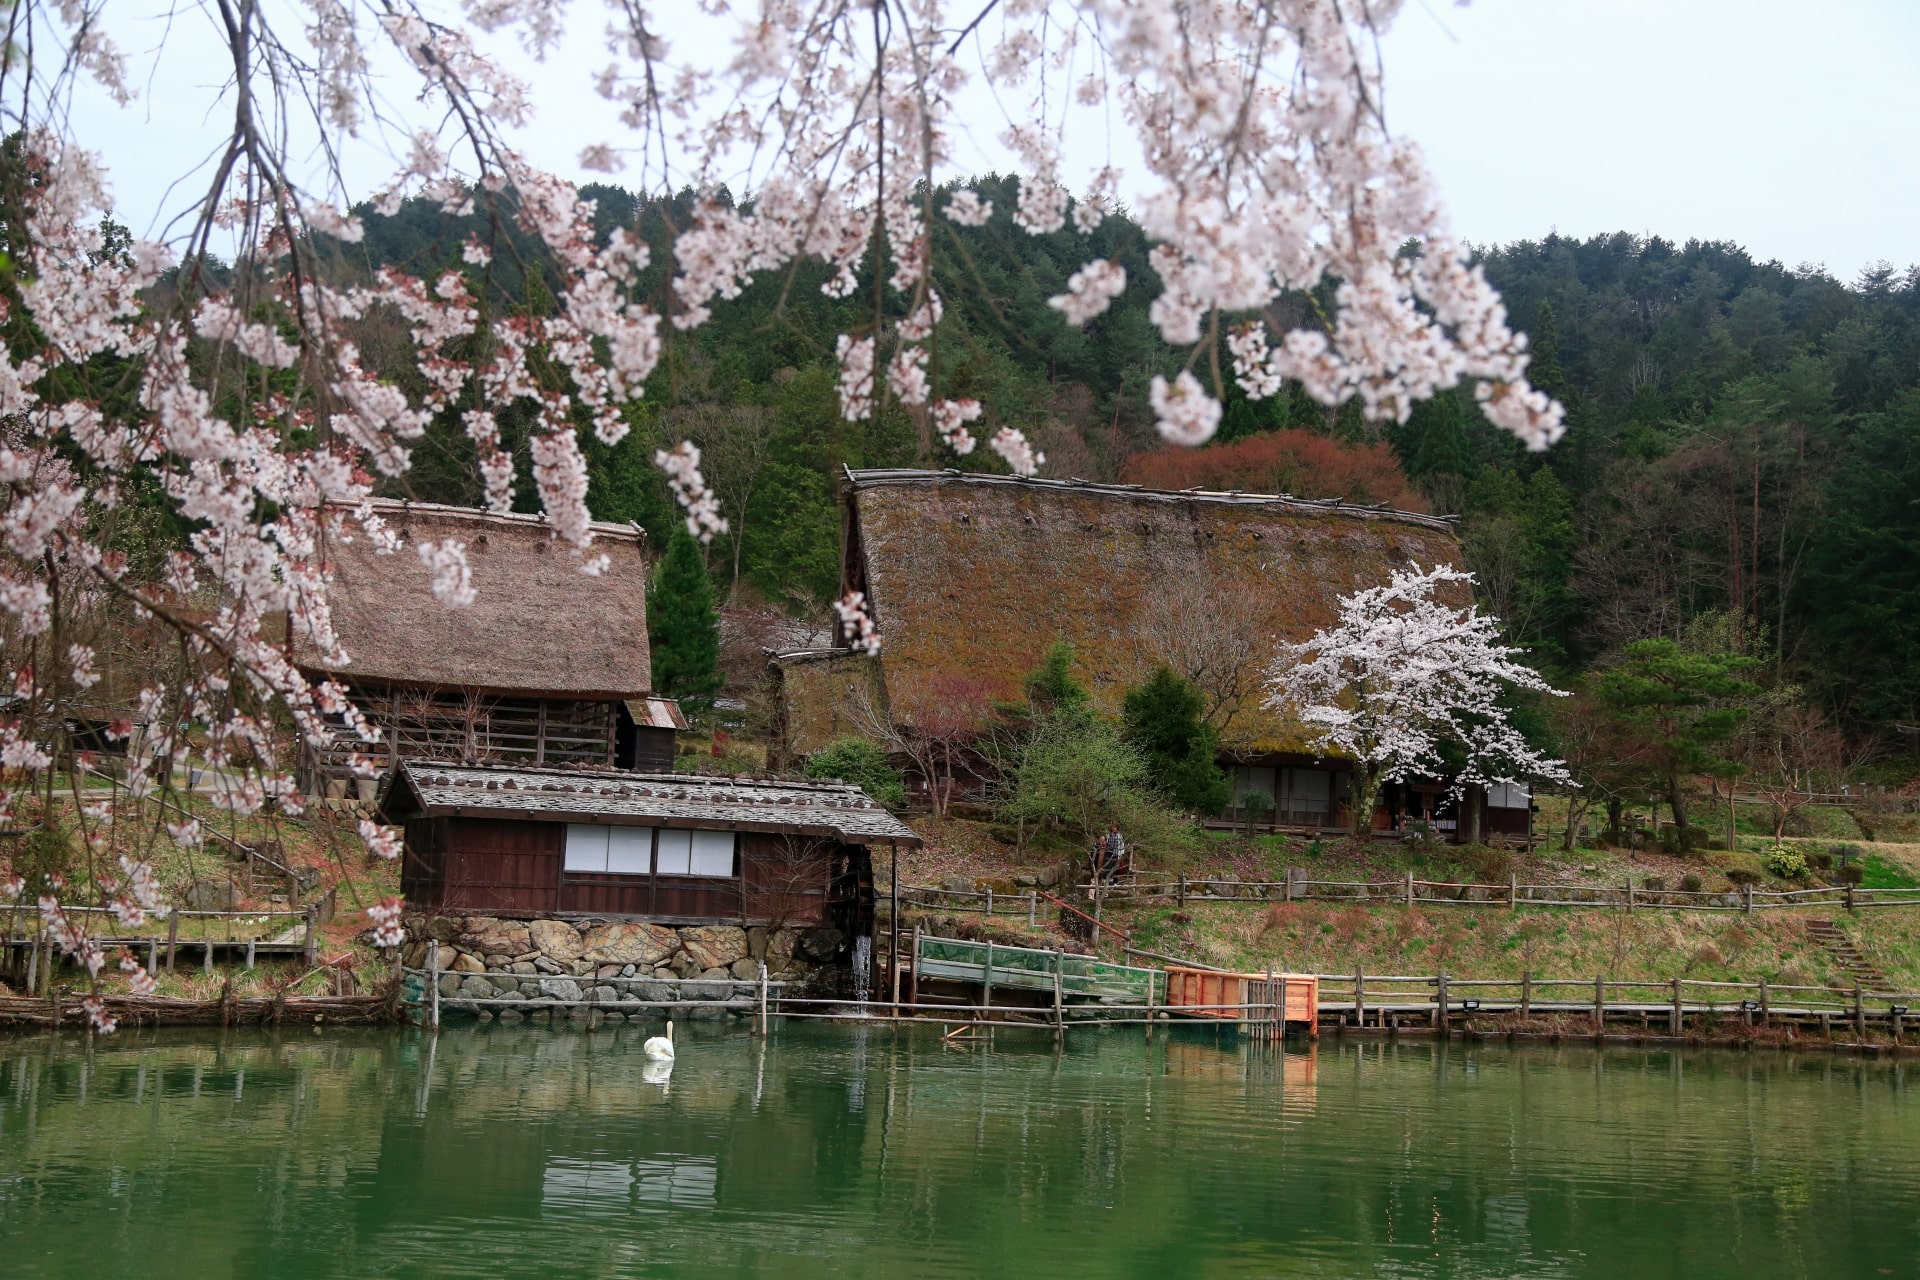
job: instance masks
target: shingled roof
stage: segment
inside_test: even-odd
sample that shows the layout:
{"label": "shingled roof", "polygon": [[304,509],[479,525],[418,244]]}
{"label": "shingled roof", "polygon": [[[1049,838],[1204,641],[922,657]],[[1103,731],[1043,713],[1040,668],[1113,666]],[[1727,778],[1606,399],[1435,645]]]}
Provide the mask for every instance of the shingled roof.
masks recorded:
{"label": "shingled roof", "polygon": [[[333,671],[353,680],[449,690],[477,689],[542,697],[627,700],[646,694],[651,684],[645,605],[647,569],[640,529],[596,522],[593,554],[606,554],[610,565],[599,577],[583,574],[576,554],[542,518],[431,504],[377,501],[374,506],[404,543],[397,553],[380,555],[364,534],[328,548],[334,576],[330,600],[333,622],[351,662],[330,668],[309,643],[296,642],[295,662],[309,672]],[[463,541],[478,599],[465,608],[447,608],[432,595],[427,570],[413,548],[423,541]]]}
{"label": "shingled roof", "polygon": [[789,782],[668,774],[454,765],[405,760],[383,780],[378,806],[388,822],[419,816],[471,816],[558,821],[632,820],[649,825],[818,835],[858,845],[879,842],[921,843],[912,829],[854,785],[835,782]]}
{"label": "shingled roof", "polygon": [[[1022,678],[1060,637],[1075,644],[1078,672],[1104,710],[1117,715],[1125,689],[1143,683],[1155,666],[1217,631],[1240,632],[1237,676],[1251,686],[1280,642],[1301,640],[1336,620],[1340,596],[1387,581],[1393,567],[1460,562],[1461,552],[1449,521],[1428,515],[1271,495],[1184,491],[976,474],[865,469],[844,476],[843,586],[866,593],[884,646],[878,662],[893,715],[911,723],[916,709],[951,700],[964,684],[991,698],[1018,698]],[[1243,700],[1222,737],[1222,749],[1249,756],[1306,750],[1304,729],[1261,706],[1257,693]]]}

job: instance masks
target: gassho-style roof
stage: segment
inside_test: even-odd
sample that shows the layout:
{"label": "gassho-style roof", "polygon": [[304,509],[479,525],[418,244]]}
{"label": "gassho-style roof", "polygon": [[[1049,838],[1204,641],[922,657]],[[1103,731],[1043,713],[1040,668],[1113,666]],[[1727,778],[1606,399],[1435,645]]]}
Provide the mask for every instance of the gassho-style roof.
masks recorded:
{"label": "gassho-style roof", "polygon": [[[592,555],[606,554],[609,567],[596,577],[580,572],[581,559],[542,518],[431,504],[376,500],[374,506],[403,543],[395,553],[380,555],[364,533],[328,548],[334,575],[330,601],[334,625],[350,660],[345,666],[330,667],[310,644],[296,639],[294,662],[309,673],[328,672],[353,680],[443,690],[482,690],[552,698],[637,699],[652,688],[645,606],[647,578],[643,533],[636,527],[595,522]],[[451,539],[464,543],[477,599],[465,608],[448,608],[434,597],[417,545]]]}
{"label": "gassho-style roof", "polygon": [[386,821],[399,822],[412,817],[454,816],[740,830],[824,836],[855,845],[882,842],[921,843],[914,831],[853,784],[834,782],[793,782],[666,774],[457,765],[405,760],[384,778],[378,804]]}
{"label": "gassho-style roof", "polygon": [[[1245,757],[1310,751],[1306,730],[1261,705],[1260,680],[1280,643],[1301,641],[1337,620],[1340,596],[1388,581],[1391,569],[1460,562],[1461,550],[1449,520],[1429,515],[1279,495],[1186,491],[942,471],[864,470],[844,474],[843,588],[865,592],[882,642],[878,665],[892,715],[910,724],[919,710],[962,694],[1017,700],[1023,679],[1058,638],[1075,645],[1075,669],[1104,711],[1117,715],[1126,689],[1142,684],[1163,661],[1177,670],[1228,665],[1243,690],[1221,736],[1222,749]],[[775,657],[790,672],[818,671],[816,654]]]}

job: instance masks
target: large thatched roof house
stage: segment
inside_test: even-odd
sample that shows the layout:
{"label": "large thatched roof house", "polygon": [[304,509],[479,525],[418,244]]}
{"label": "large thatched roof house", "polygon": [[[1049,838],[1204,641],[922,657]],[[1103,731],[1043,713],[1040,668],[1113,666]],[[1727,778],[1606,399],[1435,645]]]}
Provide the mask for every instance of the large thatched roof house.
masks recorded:
{"label": "large thatched roof house", "polygon": [[[1303,640],[1336,620],[1341,595],[1386,581],[1393,567],[1458,562],[1462,552],[1449,520],[1422,514],[1273,495],[1183,491],[942,471],[870,470],[844,474],[842,586],[866,594],[883,643],[877,660],[840,648],[773,655],[780,696],[780,750],[794,758],[883,718],[895,726],[950,724],[998,699],[1018,699],[1022,680],[1057,639],[1068,639],[1076,650],[1076,670],[1104,711],[1117,716],[1126,690],[1143,683],[1163,662],[1196,682],[1206,695],[1225,761],[1238,770],[1235,793],[1266,791],[1274,797],[1273,822],[1289,825],[1336,825],[1347,767],[1313,754],[1304,728],[1263,706],[1262,677],[1278,643]],[[1394,801],[1409,813],[1434,811],[1409,790]]]}
{"label": "large thatched roof house", "polygon": [[[685,727],[673,702],[649,698],[650,664],[645,607],[647,572],[643,533],[630,525],[594,524],[595,547],[610,563],[597,578],[580,572],[579,561],[542,518],[430,504],[384,501],[374,504],[402,543],[397,552],[382,554],[365,535],[332,545],[332,617],[350,661],[336,666],[309,644],[295,642],[294,660],[308,675],[335,674],[351,685],[360,709],[385,733],[383,743],[370,750],[342,734],[334,748],[307,761],[310,786],[343,794],[348,784],[347,756],[365,750],[381,769],[404,758],[523,764],[672,769],[674,728]],[[426,567],[414,550],[421,542],[464,542],[478,599],[464,608],[448,608],[433,596]]]}

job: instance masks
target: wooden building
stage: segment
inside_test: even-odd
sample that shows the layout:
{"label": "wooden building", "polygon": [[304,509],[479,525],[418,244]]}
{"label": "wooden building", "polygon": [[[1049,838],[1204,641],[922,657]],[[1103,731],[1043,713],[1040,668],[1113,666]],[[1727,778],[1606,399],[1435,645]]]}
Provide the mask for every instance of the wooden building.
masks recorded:
{"label": "wooden building", "polygon": [[833,925],[851,936],[872,931],[872,845],[918,845],[914,831],[855,786],[622,772],[453,765],[403,759],[384,780],[378,804],[384,821],[404,826],[402,891],[410,907],[432,914],[454,911],[517,918],[581,915],[672,923],[760,924],[776,928]]}
{"label": "wooden building", "polygon": [[1279,642],[1298,642],[1337,621],[1340,597],[1385,582],[1394,567],[1458,562],[1462,553],[1450,521],[1430,515],[1273,495],[1187,491],[943,471],[851,470],[843,476],[842,588],[865,593],[884,644],[877,659],[835,647],[769,655],[777,688],[776,756],[793,761],[882,715],[907,732],[1022,696],[1021,681],[1059,638],[1075,645],[1076,671],[1103,712],[1118,717],[1124,695],[1164,663],[1200,686],[1238,797],[1253,791],[1271,799],[1254,814],[1228,813],[1229,822],[1252,816],[1260,825],[1330,830],[1350,827],[1350,766],[1314,752],[1307,728],[1264,706],[1264,672]]}
{"label": "wooden building", "polygon": [[[427,504],[379,501],[374,504],[402,545],[383,555],[364,534],[330,546],[332,620],[350,660],[338,666],[296,636],[294,661],[309,677],[334,676],[347,682],[360,709],[383,733],[379,744],[363,744],[343,729],[328,750],[309,752],[303,773],[310,792],[342,794],[355,782],[349,761],[358,753],[380,771],[400,759],[672,769],[674,731],[686,725],[673,701],[648,697],[651,679],[645,607],[647,571],[643,533],[634,526],[594,524],[594,553],[607,556],[607,569],[596,577],[582,574],[578,557],[541,518]],[[433,597],[417,544],[452,539],[464,543],[478,599],[466,608],[448,608]]]}

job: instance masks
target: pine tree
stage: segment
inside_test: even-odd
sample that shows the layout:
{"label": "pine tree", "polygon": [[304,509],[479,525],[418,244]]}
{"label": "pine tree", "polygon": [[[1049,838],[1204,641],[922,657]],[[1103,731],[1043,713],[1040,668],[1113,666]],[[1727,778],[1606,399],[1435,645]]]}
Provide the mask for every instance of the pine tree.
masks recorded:
{"label": "pine tree", "polygon": [[682,527],[674,532],[648,595],[647,607],[654,693],[678,698],[686,708],[697,710],[709,707],[721,684],[718,668],[719,630],[714,586],[702,562],[696,541]]}
{"label": "pine tree", "polygon": [[1216,762],[1217,734],[1201,718],[1205,699],[1199,690],[1164,665],[1158,668],[1146,684],[1127,692],[1124,704],[1125,738],[1143,757],[1150,783],[1178,807],[1189,812],[1212,815],[1226,808],[1231,798],[1229,778]]}

